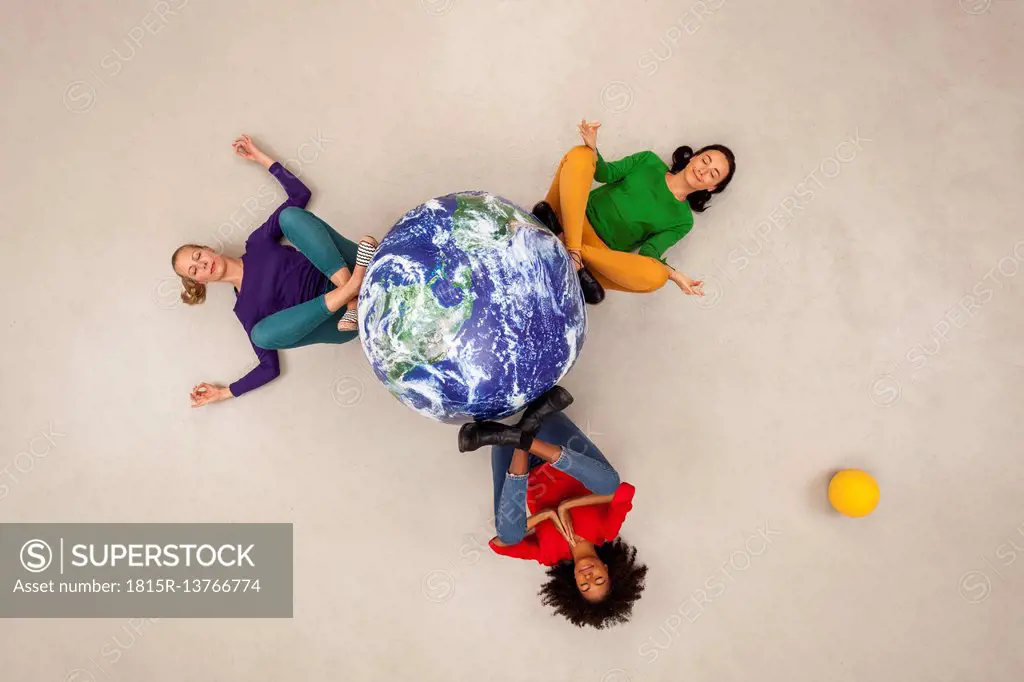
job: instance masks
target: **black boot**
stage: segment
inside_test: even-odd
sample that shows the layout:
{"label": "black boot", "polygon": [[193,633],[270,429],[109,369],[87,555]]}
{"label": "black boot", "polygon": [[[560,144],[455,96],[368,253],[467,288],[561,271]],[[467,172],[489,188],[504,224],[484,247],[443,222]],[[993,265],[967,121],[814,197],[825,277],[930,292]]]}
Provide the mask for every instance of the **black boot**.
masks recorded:
{"label": "black boot", "polygon": [[563,410],[573,402],[573,396],[565,389],[556,385],[528,405],[517,425],[520,430],[529,434],[536,434],[545,419],[551,415]]}
{"label": "black boot", "polygon": [[587,304],[595,305],[601,303],[605,297],[605,291],[603,287],[590,271],[584,265],[578,272],[579,281],[582,291],[584,299]]}
{"label": "black boot", "polygon": [[544,200],[536,204],[532,210],[532,214],[552,232],[556,236],[561,234],[563,230],[559,220],[552,206]]}
{"label": "black boot", "polygon": [[533,440],[533,436],[524,432],[517,427],[509,426],[493,421],[482,421],[464,424],[460,429],[458,436],[458,445],[460,452],[468,452],[487,445],[512,446],[528,450]]}

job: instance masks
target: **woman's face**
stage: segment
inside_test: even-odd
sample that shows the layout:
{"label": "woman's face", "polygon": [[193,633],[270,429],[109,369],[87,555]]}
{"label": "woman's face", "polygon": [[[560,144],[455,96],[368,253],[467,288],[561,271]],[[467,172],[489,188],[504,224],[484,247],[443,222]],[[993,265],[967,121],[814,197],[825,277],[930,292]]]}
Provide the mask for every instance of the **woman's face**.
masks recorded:
{"label": "woman's face", "polygon": [[224,275],[225,265],[223,257],[211,250],[204,248],[184,248],[177,256],[175,264],[175,271],[179,274],[201,283],[219,280]]}
{"label": "woman's face", "polygon": [[604,599],[610,588],[610,584],[607,566],[595,556],[581,558],[576,561],[574,569],[575,578],[578,589],[585,599],[592,602],[598,602]]}
{"label": "woman's face", "polygon": [[709,150],[693,156],[683,171],[685,179],[690,186],[697,190],[712,190],[723,180],[727,177],[729,170],[728,161],[722,152],[715,150]]}

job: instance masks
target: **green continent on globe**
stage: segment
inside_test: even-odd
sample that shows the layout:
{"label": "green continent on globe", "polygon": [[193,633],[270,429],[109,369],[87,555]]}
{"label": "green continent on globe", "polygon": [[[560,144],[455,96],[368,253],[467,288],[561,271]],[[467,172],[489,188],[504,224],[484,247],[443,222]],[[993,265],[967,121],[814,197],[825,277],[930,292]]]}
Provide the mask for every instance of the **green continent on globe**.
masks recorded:
{"label": "green continent on globe", "polygon": [[387,358],[384,368],[389,379],[396,382],[410,369],[439,361],[445,357],[452,342],[465,322],[470,319],[475,298],[472,291],[470,269],[462,266],[452,275],[451,284],[462,292],[463,296],[459,304],[445,308],[433,293],[433,284],[444,276],[442,272],[437,273],[427,283],[395,286],[387,291],[382,310],[378,311],[379,317],[389,320],[387,333],[380,337],[380,357]]}
{"label": "green continent on globe", "polygon": [[452,215],[452,235],[458,247],[470,255],[480,247],[494,248],[495,241],[505,242],[510,239],[513,231],[510,227],[512,221],[529,222],[529,218],[515,206],[505,202],[497,201],[490,195],[458,195],[456,208]]}

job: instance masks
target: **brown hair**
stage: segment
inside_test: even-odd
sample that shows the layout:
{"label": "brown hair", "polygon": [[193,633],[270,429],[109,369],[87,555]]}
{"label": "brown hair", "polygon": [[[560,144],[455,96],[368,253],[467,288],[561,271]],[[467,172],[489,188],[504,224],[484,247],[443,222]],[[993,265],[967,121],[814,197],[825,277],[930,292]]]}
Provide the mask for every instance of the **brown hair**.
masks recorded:
{"label": "brown hair", "polygon": [[[188,305],[195,305],[203,303],[206,297],[206,285],[179,273],[175,270],[181,279],[183,287],[181,294],[181,301]],[[177,256],[185,249],[202,249],[213,250],[209,247],[204,245],[190,244],[186,244],[179,247],[174,251],[171,261],[174,269]]]}
{"label": "brown hair", "polygon": [[686,200],[693,211],[702,212],[706,209],[712,195],[722,193],[731,181],[735,173],[736,165],[735,155],[729,148],[718,144],[713,144],[700,148],[696,153],[688,146],[682,146],[676,149],[673,154],[670,172],[675,174],[683,170],[692,158],[701,154],[706,151],[718,151],[724,155],[728,165],[728,174],[711,190],[700,190],[692,192],[688,195]]}

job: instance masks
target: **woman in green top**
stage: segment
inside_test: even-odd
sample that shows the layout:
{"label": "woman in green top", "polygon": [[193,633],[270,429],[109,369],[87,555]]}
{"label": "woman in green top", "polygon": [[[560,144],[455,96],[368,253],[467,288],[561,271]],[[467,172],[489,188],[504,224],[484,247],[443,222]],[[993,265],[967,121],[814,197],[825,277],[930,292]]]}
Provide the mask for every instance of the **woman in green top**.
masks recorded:
{"label": "woman in green top", "polygon": [[[604,297],[604,289],[638,292],[653,292],[671,279],[688,295],[703,296],[702,283],[668,266],[664,260],[664,252],[688,233],[693,224],[693,211],[704,212],[712,195],[723,192],[735,173],[735,158],[731,150],[721,145],[708,145],[695,153],[687,146],[675,150],[671,169],[652,151],[641,152],[612,163],[606,162],[597,150],[596,138],[600,123],[583,120],[578,128],[586,146],[576,146],[562,159],[545,200],[534,206],[534,214],[554,232],[560,234],[576,265],[587,303],[599,303]],[[605,184],[591,191],[594,179]]]}

